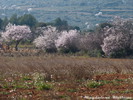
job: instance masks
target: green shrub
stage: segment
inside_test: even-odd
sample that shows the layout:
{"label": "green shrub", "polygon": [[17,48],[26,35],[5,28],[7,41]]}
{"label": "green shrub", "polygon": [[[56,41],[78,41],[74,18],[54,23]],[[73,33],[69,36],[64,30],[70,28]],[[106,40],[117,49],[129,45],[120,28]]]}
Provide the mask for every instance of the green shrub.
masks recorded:
{"label": "green shrub", "polygon": [[52,89],[52,85],[44,82],[39,82],[35,84],[36,88],[40,90],[48,90]]}
{"label": "green shrub", "polygon": [[63,47],[59,49],[59,52],[64,53],[75,53],[79,51],[79,49],[75,46],[70,46],[67,48],[63,48]]}
{"label": "green shrub", "polygon": [[103,53],[104,55],[103,51],[99,50],[92,50],[94,51],[89,51],[87,52],[88,56],[93,57],[102,57]]}
{"label": "green shrub", "polygon": [[104,84],[99,82],[93,81],[86,84],[86,86],[90,88],[97,88],[104,85]]}
{"label": "green shrub", "polygon": [[116,51],[112,53],[111,53],[109,57],[112,58],[122,58],[128,56],[128,54],[130,51],[131,50],[122,49],[117,51]]}

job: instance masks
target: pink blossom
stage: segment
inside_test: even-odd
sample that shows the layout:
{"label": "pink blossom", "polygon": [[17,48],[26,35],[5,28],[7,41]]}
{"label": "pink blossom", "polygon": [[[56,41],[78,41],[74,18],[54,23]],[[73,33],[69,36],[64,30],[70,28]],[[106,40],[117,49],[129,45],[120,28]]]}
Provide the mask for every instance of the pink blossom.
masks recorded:
{"label": "pink blossom", "polygon": [[55,43],[55,42],[57,39],[60,33],[55,29],[57,28],[50,26],[46,26],[48,27],[42,27],[40,30],[42,31],[42,35],[41,35],[37,38],[35,39],[33,43],[35,44],[35,46],[44,50],[47,49],[53,49],[51,48],[55,49],[56,48]]}
{"label": "pink blossom", "polygon": [[59,49],[63,49],[61,48],[65,49],[69,49],[69,47],[73,46],[74,48],[79,40],[79,32],[76,30],[71,30],[69,31],[62,31],[61,34],[56,41],[56,47]]}
{"label": "pink blossom", "polygon": [[132,21],[118,18],[116,19],[112,22],[112,24],[113,26],[109,28],[109,27],[105,29],[105,37],[103,41],[102,49],[106,55],[111,55],[111,54],[116,52],[117,51],[122,50],[126,50],[126,49],[131,47],[132,42],[131,39],[133,37],[132,33],[133,35],[133,27],[132,23],[133,23]]}
{"label": "pink blossom", "polygon": [[15,40],[16,41],[24,39],[28,39],[31,35],[32,34],[30,28],[29,27],[24,25],[25,26],[19,26],[21,25],[15,26],[17,25],[8,24],[6,27],[6,28],[5,32],[2,32],[2,38],[3,38],[7,41]]}

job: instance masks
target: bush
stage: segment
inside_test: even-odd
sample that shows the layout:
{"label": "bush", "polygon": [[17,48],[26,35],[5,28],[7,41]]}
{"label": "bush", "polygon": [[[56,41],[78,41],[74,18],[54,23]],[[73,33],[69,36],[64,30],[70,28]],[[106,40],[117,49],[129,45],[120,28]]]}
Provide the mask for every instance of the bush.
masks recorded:
{"label": "bush", "polygon": [[42,90],[48,90],[52,89],[52,85],[47,83],[41,82],[39,82],[35,85],[37,89]]}
{"label": "bush", "polygon": [[132,50],[128,49],[120,49],[122,50],[118,50],[112,53],[111,53],[109,57],[112,58],[123,58],[132,54]]}
{"label": "bush", "polygon": [[77,47],[72,47],[72,46],[68,48],[60,48],[59,51],[61,53],[75,53],[79,51]]}
{"label": "bush", "polygon": [[99,82],[93,81],[86,84],[86,86],[90,88],[97,88],[104,85],[104,84]]}
{"label": "bush", "polygon": [[104,52],[101,50],[95,50],[91,51],[88,51],[87,54],[88,56],[93,57],[102,57],[103,54],[104,56]]}
{"label": "bush", "polygon": [[44,50],[48,53],[56,53],[57,51],[57,49],[55,48],[48,48]]}

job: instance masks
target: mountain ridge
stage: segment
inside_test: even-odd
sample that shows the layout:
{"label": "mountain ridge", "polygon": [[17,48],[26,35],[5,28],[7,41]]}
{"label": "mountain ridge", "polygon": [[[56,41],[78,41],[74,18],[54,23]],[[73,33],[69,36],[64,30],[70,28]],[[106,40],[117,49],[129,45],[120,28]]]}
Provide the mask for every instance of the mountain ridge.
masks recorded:
{"label": "mountain ridge", "polygon": [[32,14],[40,21],[48,22],[53,20],[59,17],[63,19],[68,21],[69,24],[78,26],[82,28],[89,28],[96,25],[98,23],[104,22],[109,20],[115,16],[119,16],[125,18],[133,18],[133,1],[131,0],[117,0],[113,1],[105,0],[77,0],[79,1],[71,0],[37,0],[39,1],[33,0],[1,0],[0,9],[0,14],[1,12],[0,18],[2,18],[6,16],[9,17],[13,14],[15,13],[21,16],[22,15],[26,13],[28,13]]}

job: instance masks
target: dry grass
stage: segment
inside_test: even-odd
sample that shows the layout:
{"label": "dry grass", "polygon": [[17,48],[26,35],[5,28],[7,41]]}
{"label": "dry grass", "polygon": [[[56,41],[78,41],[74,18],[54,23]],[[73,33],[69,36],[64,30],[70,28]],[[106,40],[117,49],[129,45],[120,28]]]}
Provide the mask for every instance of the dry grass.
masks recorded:
{"label": "dry grass", "polygon": [[82,79],[90,79],[95,75],[109,73],[120,73],[122,74],[133,73],[133,60],[129,59],[116,59],[98,58],[81,57],[69,56],[50,55],[44,55],[46,56],[22,57],[0,57],[0,73],[2,74],[9,75],[15,73],[30,73],[28,74],[32,73],[37,72],[45,74],[45,77],[50,80],[65,80]]}
{"label": "dry grass", "polygon": [[44,54],[46,55],[38,56],[19,56],[9,57],[1,56],[0,59],[0,100],[84,100],[88,98],[90,97],[88,96],[95,97],[100,96],[113,98],[111,97],[115,96],[121,96],[128,97],[132,98],[133,96],[132,85],[133,87],[133,60],[129,59],[122,59],[92,58],[81,56],[74,56],[70,55],[65,56],[56,54]]}

